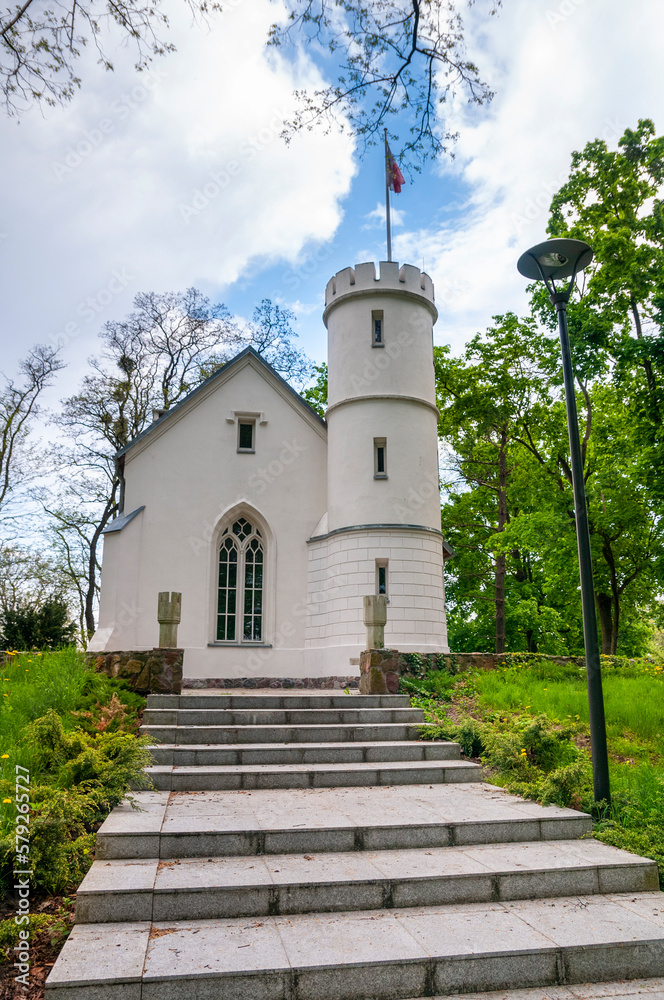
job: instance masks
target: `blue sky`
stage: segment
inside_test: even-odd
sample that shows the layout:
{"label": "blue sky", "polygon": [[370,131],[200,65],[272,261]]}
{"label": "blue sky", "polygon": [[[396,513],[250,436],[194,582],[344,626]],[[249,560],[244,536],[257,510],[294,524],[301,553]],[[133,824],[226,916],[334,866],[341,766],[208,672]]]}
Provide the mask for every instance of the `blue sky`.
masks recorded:
{"label": "blue sky", "polygon": [[[347,136],[309,132],[285,147],[277,134],[292,105],[291,90],[325,80],[309,49],[285,56],[264,53],[265,33],[279,6],[269,0],[231,0],[209,27],[192,25],[181,0],[169,0],[178,52],[155,62],[149,74],[136,75],[129,52],[119,51],[115,73],[104,73],[89,52],[82,63],[84,87],[67,107],[32,111],[20,120],[0,120],[0,281],[2,370],[11,375],[19,358],[37,341],[60,342],[66,366],[50,396],[53,403],[76,388],[103,322],[126,315],[138,291],[173,291],[194,285],[246,318],[263,296],[295,310],[301,345],[317,362],[325,358],[325,334],[321,318],[325,282],[336,270],[359,261],[384,257],[384,226],[372,215],[384,199],[382,153],[376,149],[361,161]],[[661,135],[664,128],[664,61],[661,57],[664,5],[653,0],[505,0],[499,17],[486,19],[482,1],[473,8],[468,25],[468,50],[497,93],[491,106],[480,108],[459,101],[446,108],[449,124],[461,132],[454,160],[446,159],[413,176],[395,201],[402,223],[394,228],[394,259],[425,266],[434,279],[440,315],[435,338],[457,350],[496,313],[525,308],[525,288],[514,264],[522,250],[544,238],[549,200],[566,175],[572,150],[601,135],[614,148],[620,135],[640,117],[652,117]]]}

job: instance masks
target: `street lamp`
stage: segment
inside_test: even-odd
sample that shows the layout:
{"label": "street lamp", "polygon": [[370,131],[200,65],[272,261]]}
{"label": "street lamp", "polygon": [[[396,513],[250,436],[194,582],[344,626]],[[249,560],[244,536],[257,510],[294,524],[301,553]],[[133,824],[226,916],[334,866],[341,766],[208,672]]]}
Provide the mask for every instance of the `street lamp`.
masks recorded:
{"label": "street lamp", "polygon": [[[577,274],[589,264],[593,257],[593,249],[583,241],[570,239],[550,239],[530,249],[518,259],[517,270],[526,278],[543,281],[558,315],[571,461],[581,589],[583,624],[588,693],[594,792],[595,800],[610,802],[610,791],[605,721],[595,607],[590,541],[573,372],[567,321],[567,307]],[[568,285],[556,288],[555,279],[563,280],[570,278]]]}

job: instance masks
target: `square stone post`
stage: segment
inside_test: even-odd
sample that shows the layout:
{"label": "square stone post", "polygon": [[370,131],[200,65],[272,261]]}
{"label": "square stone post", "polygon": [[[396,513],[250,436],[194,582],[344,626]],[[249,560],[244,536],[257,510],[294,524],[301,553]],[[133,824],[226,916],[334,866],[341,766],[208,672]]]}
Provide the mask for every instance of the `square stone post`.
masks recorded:
{"label": "square stone post", "polygon": [[363,620],[367,630],[367,649],[384,648],[384,631],[387,619],[387,600],[385,595],[369,595],[363,597]]}
{"label": "square stone post", "polygon": [[181,609],[182,593],[172,592],[169,598],[169,592],[160,592],[158,596],[158,602],[159,642],[159,648],[177,648],[177,631],[181,618]]}

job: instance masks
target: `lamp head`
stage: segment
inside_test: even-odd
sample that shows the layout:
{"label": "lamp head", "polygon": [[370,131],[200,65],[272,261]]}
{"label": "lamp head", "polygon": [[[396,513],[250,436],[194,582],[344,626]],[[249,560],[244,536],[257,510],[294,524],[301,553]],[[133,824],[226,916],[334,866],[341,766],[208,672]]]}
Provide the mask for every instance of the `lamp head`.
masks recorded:
{"label": "lamp head", "polygon": [[517,263],[517,269],[524,277],[534,280],[563,279],[573,276],[584,269],[593,260],[593,249],[582,240],[553,238],[541,243],[522,254]]}

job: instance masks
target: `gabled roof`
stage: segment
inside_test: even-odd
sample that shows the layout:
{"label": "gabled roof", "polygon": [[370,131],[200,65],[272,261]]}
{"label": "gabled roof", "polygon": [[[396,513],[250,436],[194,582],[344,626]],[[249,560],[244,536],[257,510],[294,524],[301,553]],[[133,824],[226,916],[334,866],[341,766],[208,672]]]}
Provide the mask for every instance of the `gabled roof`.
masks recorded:
{"label": "gabled roof", "polygon": [[241,361],[250,358],[260,363],[280,384],[306,412],[309,417],[313,416],[323,427],[327,426],[325,421],[316,411],[253,347],[249,346],[243,350],[201,383],[174,406],[168,409],[158,420],[154,421],[143,431],[116,453],[117,459],[124,455],[139,442],[146,438],[154,429],[158,428],[162,429],[167,421],[172,418],[195,397],[209,388],[211,384],[222,376],[227,377],[231,369],[239,365]]}

